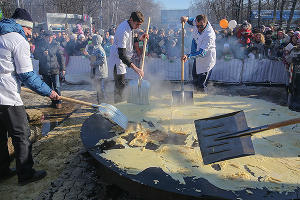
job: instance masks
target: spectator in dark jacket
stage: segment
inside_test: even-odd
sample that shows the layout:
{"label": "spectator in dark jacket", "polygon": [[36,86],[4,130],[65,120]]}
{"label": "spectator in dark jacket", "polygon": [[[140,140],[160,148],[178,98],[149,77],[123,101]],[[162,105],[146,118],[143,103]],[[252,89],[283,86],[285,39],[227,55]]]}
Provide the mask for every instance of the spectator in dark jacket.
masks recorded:
{"label": "spectator in dark jacket", "polygon": [[73,35],[70,35],[70,40],[67,42],[66,47],[66,51],[68,55],[69,56],[73,56],[75,55],[74,51],[75,53],[76,39],[76,38],[75,34],[71,34]]}
{"label": "spectator in dark jacket", "polygon": [[148,48],[149,54],[150,56],[154,57],[158,57],[157,47],[158,48],[159,48],[158,43],[158,29],[155,27],[153,27],[153,32],[149,34]]}
{"label": "spectator in dark jacket", "polygon": [[277,36],[275,40],[274,41],[274,50],[276,51],[275,54],[277,58],[278,56],[278,59],[281,59],[283,56],[283,50],[284,48],[287,44],[285,40],[286,35],[283,30],[284,29],[280,28],[277,31]]}
{"label": "spectator in dark jacket", "polygon": [[85,55],[84,52],[85,54],[85,49],[88,43],[88,39],[87,41],[85,37],[83,34],[80,34],[78,37],[77,42],[76,40],[75,51],[75,56],[81,56]]}
{"label": "spectator in dark jacket", "polygon": [[270,59],[272,59],[274,55],[274,48],[273,50],[274,43],[272,38],[273,32],[272,30],[267,30],[265,33],[265,55]]}
{"label": "spectator in dark jacket", "polygon": [[103,42],[102,41],[102,46],[103,46],[108,43],[109,43],[109,40],[110,36],[109,31],[106,31],[104,35]]}
{"label": "spectator in dark jacket", "polygon": [[[56,91],[59,95],[61,94],[59,77],[60,73],[64,76],[65,74],[65,60],[62,49],[61,48],[59,44],[54,40],[53,39],[53,34],[50,30],[45,33],[45,42],[38,47],[35,51],[35,59],[39,60],[39,72],[43,77],[43,79],[49,87]],[[62,107],[61,102],[60,100],[53,100],[51,105],[59,109]]]}

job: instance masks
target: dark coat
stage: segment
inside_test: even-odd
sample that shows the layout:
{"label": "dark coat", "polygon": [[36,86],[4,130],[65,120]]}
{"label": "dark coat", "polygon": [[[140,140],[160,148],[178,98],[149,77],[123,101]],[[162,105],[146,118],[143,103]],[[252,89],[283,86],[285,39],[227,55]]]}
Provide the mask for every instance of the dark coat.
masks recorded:
{"label": "dark coat", "polygon": [[[59,44],[53,40],[52,43],[44,42],[35,50],[34,57],[35,59],[39,60],[39,74],[44,75],[50,75],[59,74],[61,71],[65,71],[65,60],[63,51]],[[48,55],[43,52],[48,51]]]}

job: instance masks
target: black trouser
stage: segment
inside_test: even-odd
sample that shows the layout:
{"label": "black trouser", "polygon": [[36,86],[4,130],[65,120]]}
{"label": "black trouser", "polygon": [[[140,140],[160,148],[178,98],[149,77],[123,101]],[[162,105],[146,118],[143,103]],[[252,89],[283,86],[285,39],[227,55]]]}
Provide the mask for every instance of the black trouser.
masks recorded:
{"label": "black trouser", "polygon": [[204,88],[207,86],[209,78],[210,78],[212,70],[208,71],[210,72],[206,72],[199,74],[197,74],[196,67],[196,60],[194,60],[192,74],[193,78],[193,82],[194,88],[196,91],[204,91]]}
{"label": "black trouser", "polygon": [[114,103],[118,103],[123,101],[123,94],[125,87],[126,83],[125,82],[125,74],[117,74],[116,64],[114,67],[114,78],[115,82],[114,97]]}
{"label": "black trouser", "polygon": [[[61,95],[60,83],[59,74],[54,74],[50,75],[42,75],[43,79],[44,82],[59,95]],[[58,104],[62,103],[61,100],[52,100],[52,104]]]}
{"label": "black trouser", "polygon": [[19,179],[26,179],[31,177],[34,172],[33,167],[32,149],[32,145],[29,139],[30,135],[30,130],[25,109],[24,106],[10,106],[0,105],[0,172],[7,171],[9,169],[10,161],[7,142],[8,140],[8,136],[12,137],[12,142],[14,147],[16,163],[17,174]]}
{"label": "black trouser", "polygon": [[106,98],[106,90],[105,92],[107,82],[107,78],[99,78],[101,79],[96,79],[95,82],[97,94],[97,100],[98,104],[103,103],[104,100],[105,102]]}
{"label": "black trouser", "polygon": [[91,69],[90,78],[93,79],[95,78],[96,70],[96,66],[94,65],[90,67],[92,68]]}

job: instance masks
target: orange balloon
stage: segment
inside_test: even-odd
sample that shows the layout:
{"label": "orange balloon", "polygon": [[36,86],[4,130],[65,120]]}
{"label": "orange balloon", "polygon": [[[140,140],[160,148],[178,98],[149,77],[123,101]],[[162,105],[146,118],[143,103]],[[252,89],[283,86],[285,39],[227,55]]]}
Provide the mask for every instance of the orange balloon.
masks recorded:
{"label": "orange balloon", "polygon": [[222,26],[220,27],[224,29],[228,28],[228,21],[225,19],[221,19],[223,20],[220,20],[219,25]]}

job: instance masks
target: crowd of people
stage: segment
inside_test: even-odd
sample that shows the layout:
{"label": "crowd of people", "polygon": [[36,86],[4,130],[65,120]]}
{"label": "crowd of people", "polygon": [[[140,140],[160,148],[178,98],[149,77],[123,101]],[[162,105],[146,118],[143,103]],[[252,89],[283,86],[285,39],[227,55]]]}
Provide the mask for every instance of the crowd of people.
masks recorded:
{"label": "crowd of people", "polygon": [[290,62],[289,56],[291,52],[300,46],[300,27],[294,28],[284,29],[279,27],[271,26],[267,26],[261,25],[260,27],[256,27],[252,28],[252,25],[246,21],[239,25],[233,30],[228,29],[217,32],[217,37],[216,41],[217,45],[217,58],[219,59],[223,58],[227,60],[234,58],[241,59],[249,58],[264,59],[262,58],[280,60]]}
{"label": "crowd of people", "polygon": [[[271,26],[262,26],[252,28],[251,24],[245,21],[233,30],[229,29],[224,29],[219,31],[215,30],[216,36],[217,59],[222,59],[229,60],[234,58],[238,59],[253,58],[260,59],[264,58],[282,60],[290,60],[286,59],[293,48],[300,45],[300,27],[285,29],[279,27]],[[60,46],[63,50],[67,66],[70,56],[84,56],[88,55],[88,50],[92,45],[92,34],[100,35],[103,39],[102,46],[108,58],[110,54],[110,48],[114,41],[115,25],[106,31],[102,29],[91,34],[88,28],[83,31],[78,24],[73,33],[62,32],[52,33],[53,38]],[[170,60],[171,62],[180,57],[181,35],[181,30],[176,28],[172,29],[160,29],[153,25],[149,30],[149,38],[147,50],[147,56]],[[138,39],[146,30],[138,29],[134,33],[134,51],[133,60],[137,65],[141,59],[143,48],[143,42]],[[32,53],[44,42],[44,38],[47,31],[42,30],[39,32],[34,32],[30,42]],[[189,51],[192,41],[193,28],[187,28],[185,32],[185,51]]]}

